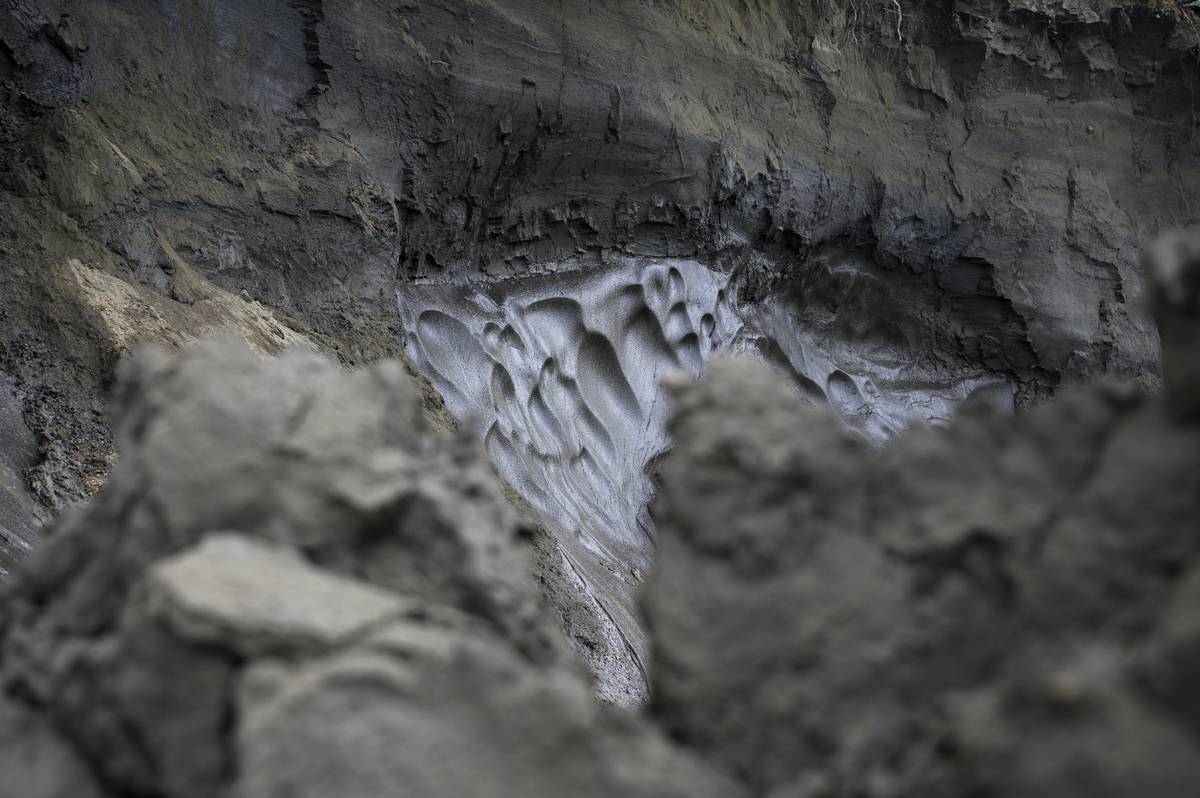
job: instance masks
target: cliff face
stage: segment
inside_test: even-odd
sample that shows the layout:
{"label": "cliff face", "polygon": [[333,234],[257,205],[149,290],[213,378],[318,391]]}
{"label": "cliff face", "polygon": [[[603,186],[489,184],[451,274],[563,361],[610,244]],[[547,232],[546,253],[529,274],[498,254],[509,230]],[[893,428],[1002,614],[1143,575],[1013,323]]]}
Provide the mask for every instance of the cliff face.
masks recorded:
{"label": "cliff face", "polygon": [[[1102,374],[1156,379],[1158,343],[1145,311],[1139,247],[1157,228],[1194,219],[1200,190],[1194,99],[1200,74],[1196,15],[1172,2],[794,0],[607,2],[520,0],[438,0],[420,3],[323,0],[137,0],[122,2],[13,0],[0,15],[0,438],[37,442],[38,456],[1,464],[0,569],[22,556],[41,510],[85,498],[101,485],[115,458],[102,398],[116,360],[139,342],[177,345],[216,332],[235,332],[265,354],[302,342],[354,365],[405,351],[396,295],[417,282],[470,282],[481,291],[501,278],[564,272],[607,272],[630,259],[684,259],[719,274],[759,331],[758,349],[846,416],[878,417],[876,397],[915,391],[917,405],[946,386],[1000,385],[1022,408],[1066,385]],[[599,609],[561,607],[598,663],[613,632]],[[570,584],[550,540],[543,579]],[[794,348],[798,329],[820,339],[829,356]]]}
{"label": "cliff face", "polygon": [[[1109,374],[1157,388],[1160,356],[1139,252],[1161,227],[1194,221],[1200,197],[1198,14],[1174,0],[8,0],[0,11],[0,577],[0,770],[26,795],[390,794],[399,783],[431,795],[1100,795],[1196,794],[1196,424],[1197,257],[1194,242],[1158,254],[1165,399],[1112,390],[1034,408],[1061,388]],[[676,380],[672,421],[659,377],[700,367],[723,349],[749,350],[777,367],[722,361],[698,384]],[[611,703],[655,702],[634,717],[598,705],[560,630]],[[450,426],[474,433],[511,489],[506,503],[476,445],[445,441]],[[949,431],[900,429],[913,421],[943,422],[965,398],[975,407]],[[189,353],[138,356],[114,384],[116,364],[145,342]],[[41,544],[38,527],[54,511],[96,495],[83,509],[59,514]],[[116,387],[119,463],[105,395]],[[250,346],[190,345],[221,332]]]}
{"label": "cliff face", "polygon": [[675,380],[672,436],[657,500],[660,553],[641,603],[651,622],[653,702],[635,714],[599,704],[541,601],[527,557],[530,532],[501,495],[476,446],[439,441],[424,417],[420,387],[392,360],[347,372],[312,352],[262,360],[243,344],[209,342],[176,354],[144,350],[125,364],[115,398],[122,459],[102,492],[84,509],[58,518],[38,553],[6,582],[0,607],[0,761],[6,795],[37,798],[352,796],[666,798],[883,798],[1195,796],[1200,787],[1200,542],[1195,521],[1200,500],[1200,238],[1173,240],[1158,253],[1157,301],[1164,346],[1164,396],[1109,387],[1074,394],[1015,418],[976,407],[945,429],[907,430],[881,454],[755,358],[720,358],[699,381]]}

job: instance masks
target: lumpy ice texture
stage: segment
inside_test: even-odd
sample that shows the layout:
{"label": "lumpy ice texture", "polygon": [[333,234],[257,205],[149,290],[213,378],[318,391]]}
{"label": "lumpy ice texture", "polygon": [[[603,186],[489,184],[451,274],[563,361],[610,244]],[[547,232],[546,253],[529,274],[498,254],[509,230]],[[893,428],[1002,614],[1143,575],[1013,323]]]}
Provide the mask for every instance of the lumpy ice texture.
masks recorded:
{"label": "lumpy ice texture", "polygon": [[740,308],[730,278],[695,261],[631,259],[612,269],[552,273],[474,285],[406,284],[399,297],[410,356],[443,396],[451,413],[476,433],[503,478],[532,505],[560,543],[565,567],[582,582],[606,623],[609,645],[625,650],[643,675],[647,651],[634,603],[634,592],[654,553],[653,522],[645,508],[654,488],[647,466],[669,446],[665,430],[668,405],[660,380],[671,371],[698,376],[706,360],[719,350],[734,349],[757,354],[788,374],[805,396],[828,403],[841,420],[877,443],[911,421],[937,422],[947,418],[954,403],[996,378],[974,375],[939,385],[907,366],[903,351],[833,339],[781,297]]}

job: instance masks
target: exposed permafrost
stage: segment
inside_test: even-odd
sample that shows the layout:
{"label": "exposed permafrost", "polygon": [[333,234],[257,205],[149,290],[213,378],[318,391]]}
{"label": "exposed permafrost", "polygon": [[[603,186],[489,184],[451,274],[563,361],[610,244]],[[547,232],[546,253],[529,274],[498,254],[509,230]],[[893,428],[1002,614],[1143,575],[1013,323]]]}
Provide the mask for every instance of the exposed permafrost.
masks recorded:
{"label": "exposed permafrost", "polygon": [[577,274],[519,280],[480,288],[410,287],[402,302],[410,331],[409,352],[442,393],[453,415],[476,425],[487,451],[506,479],[542,514],[600,555],[636,553],[628,565],[641,569],[648,563],[652,534],[637,517],[651,490],[645,464],[665,448],[664,425],[666,408],[658,382],[670,370],[683,368],[697,376],[708,354],[731,343],[739,328],[722,295],[723,279],[692,262],[635,264],[602,274]]}
{"label": "exposed permafrost", "polygon": [[408,284],[399,295],[409,354],[443,396],[452,414],[475,431],[502,476],[533,506],[561,544],[565,568],[581,579],[605,626],[608,649],[622,652],[632,668],[598,667],[601,693],[619,702],[644,698],[646,646],[635,606],[634,591],[652,559],[655,533],[646,507],[653,488],[647,465],[668,447],[665,429],[668,406],[659,381],[672,370],[698,376],[710,355],[725,348],[756,352],[786,371],[806,394],[829,403],[845,423],[878,442],[909,422],[945,420],[954,402],[996,378],[963,378],[951,384],[934,384],[920,377],[897,350],[820,338],[820,329],[805,329],[782,298],[740,308],[728,277],[691,260],[630,259],[613,269],[545,274],[477,285]]}

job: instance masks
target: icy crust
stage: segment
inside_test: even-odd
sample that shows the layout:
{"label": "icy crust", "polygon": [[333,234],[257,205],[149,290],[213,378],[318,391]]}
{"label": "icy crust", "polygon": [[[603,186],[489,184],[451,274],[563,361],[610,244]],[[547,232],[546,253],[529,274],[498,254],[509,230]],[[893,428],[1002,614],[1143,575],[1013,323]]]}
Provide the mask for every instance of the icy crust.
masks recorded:
{"label": "icy crust", "polygon": [[[599,554],[649,552],[653,530],[641,511],[652,490],[645,466],[668,447],[664,424],[668,408],[660,383],[673,369],[696,377],[713,352],[730,348],[757,353],[788,374],[809,397],[828,402],[845,424],[877,442],[914,423],[947,422],[958,402],[984,391],[1011,406],[1007,383],[991,374],[966,375],[940,383],[921,370],[900,344],[882,343],[868,347],[826,336],[820,325],[779,297],[742,308],[727,277],[691,260],[628,260],[620,267],[599,272],[575,272],[535,276],[483,285],[407,285],[399,295],[409,354],[440,391],[454,416],[473,425],[502,475],[546,518]],[[648,560],[638,555],[629,565],[643,570]]]}
{"label": "icy crust", "polygon": [[789,375],[800,390],[817,402],[828,401],[843,423],[878,443],[912,422],[944,422],[957,402],[980,389],[993,390],[1011,405],[1008,386],[990,374],[952,378],[923,372],[901,342],[839,341],[828,324],[782,296],[740,306],[731,276],[711,270],[693,259],[629,259],[612,269],[541,274],[484,284],[407,284],[398,295],[409,355],[442,394],[450,411],[478,436],[502,477],[532,505],[560,542],[565,569],[575,573],[597,605],[612,646],[626,649],[644,676],[647,652],[634,604],[634,591],[653,558],[654,529],[646,507],[653,491],[648,465],[669,447],[665,424],[669,407],[661,382],[669,373],[698,377],[710,355],[729,348],[757,353]]}
{"label": "icy crust", "polygon": [[692,261],[628,261],[624,267],[600,273],[567,273],[502,282],[485,287],[407,286],[399,298],[411,357],[440,391],[452,413],[475,429],[500,474],[532,505],[558,538],[565,568],[577,577],[595,607],[610,648],[623,649],[644,682],[648,652],[634,602],[634,590],[653,559],[653,527],[645,508],[653,489],[646,465],[667,448],[665,425],[668,408],[659,381],[673,370],[698,376],[706,357],[733,344],[741,326],[724,291],[726,278]]}
{"label": "icy crust", "polygon": [[452,414],[474,425],[503,476],[542,514],[576,536],[583,545],[601,555],[634,555],[628,564],[641,570],[648,564],[653,532],[638,514],[652,490],[644,465],[665,449],[666,402],[658,382],[676,368],[697,376],[710,353],[730,345],[741,327],[724,294],[724,278],[692,261],[638,262],[601,274],[580,273],[499,283],[486,289],[437,286],[407,287],[401,298],[410,354],[443,395]]}

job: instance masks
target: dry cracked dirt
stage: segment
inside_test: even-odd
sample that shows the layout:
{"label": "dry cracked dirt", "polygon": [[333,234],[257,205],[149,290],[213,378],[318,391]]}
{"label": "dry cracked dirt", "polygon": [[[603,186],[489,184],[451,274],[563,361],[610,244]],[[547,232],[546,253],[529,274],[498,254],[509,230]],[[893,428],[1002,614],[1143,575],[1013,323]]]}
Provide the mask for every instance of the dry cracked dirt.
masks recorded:
{"label": "dry cracked dirt", "polygon": [[1171,0],[1,0],[0,5],[0,798],[308,798],[612,796],[747,798],[1192,798],[1200,794],[1200,353],[1200,9]]}

